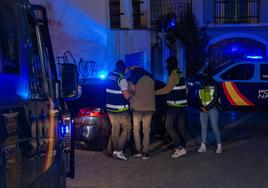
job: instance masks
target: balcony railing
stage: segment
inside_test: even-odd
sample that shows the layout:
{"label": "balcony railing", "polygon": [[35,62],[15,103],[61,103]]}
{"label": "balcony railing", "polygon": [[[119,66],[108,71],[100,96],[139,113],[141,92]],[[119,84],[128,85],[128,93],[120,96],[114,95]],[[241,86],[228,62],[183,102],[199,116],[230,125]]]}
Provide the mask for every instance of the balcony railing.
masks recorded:
{"label": "balcony railing", "polygon": [[179,21],[180,15],[185,13],[187,9],[187,5],[191,7],[191,0],[152,0],[150,1],[151,5],[151,27],[153,27],[157,26],[159,19],[161,19],[161,17],[169,14],[170,13],[175,13],[177,17],[178,20],[176,21]]}
{"label": "balcony railing", "polygon": [[230,23],[228,24],[239,23],[258,23],[259,21],[260,4],[260,0],[215,0],[214,5],[214,20],[216,24],[223,24]]}

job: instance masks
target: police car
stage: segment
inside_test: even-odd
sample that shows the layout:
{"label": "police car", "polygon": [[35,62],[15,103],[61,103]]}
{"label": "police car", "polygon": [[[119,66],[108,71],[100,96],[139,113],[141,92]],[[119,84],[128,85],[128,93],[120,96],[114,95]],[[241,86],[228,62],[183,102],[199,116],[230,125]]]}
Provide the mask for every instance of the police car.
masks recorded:
{"label": "police car", "polygon": [[[213,71],[213,77],[218,84],[219,88],[219,92],[221,103],[224,109],[239,108],[262,109],[268,109],[268,60],[263,59],[261,56],[247,56],[245,59],[229,61],[218,67]],[[189,100],[193,100],[193,97],[197,97],[197,91],[200,87],[202,83],[202,76],[199,76],[199,79],[191,79],[187,82],[189,90]],[[192,102],[192,104],[196,105],[196,102]]]}

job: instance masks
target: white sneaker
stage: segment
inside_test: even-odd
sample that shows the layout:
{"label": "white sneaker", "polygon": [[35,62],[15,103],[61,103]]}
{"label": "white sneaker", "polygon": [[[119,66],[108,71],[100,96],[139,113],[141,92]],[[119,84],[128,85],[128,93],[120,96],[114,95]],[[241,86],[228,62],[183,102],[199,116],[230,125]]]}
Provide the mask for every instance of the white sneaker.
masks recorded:
{"label": "white sneaker", "polygon": [[206,152],[206,145],[202,143],[201,144],[201,145],[197,151],[197,152],[202,153]]}
{"label": "white sneaker", "polygon": [[132,155],[134,158],[142,158],[143,154],[142,156],[142,153],[136,153]]}
{"label": "white sneaker", "polygon": [[217,147],[216,152],[217,154],[221,154],[222,152],[222,148],[221,144],[218,144]]}
{"label": "white sneaker", "polygon": [[175,152],[170,156],[173,158],[177,158],[186,154],[187,152],[185,148],[181,148],[183,149],[175,149]]}
{"label": "white sneaker", "polygon": [[127,158],[123,153],[122,151],[119,151],[116,156],[118,158],[116,159],[125,160],[126,162]]}
{"label": "white sneaker", "polygon": [[113,155],[118,156],[116,155],[120,152],[118,151],[113,151]]}

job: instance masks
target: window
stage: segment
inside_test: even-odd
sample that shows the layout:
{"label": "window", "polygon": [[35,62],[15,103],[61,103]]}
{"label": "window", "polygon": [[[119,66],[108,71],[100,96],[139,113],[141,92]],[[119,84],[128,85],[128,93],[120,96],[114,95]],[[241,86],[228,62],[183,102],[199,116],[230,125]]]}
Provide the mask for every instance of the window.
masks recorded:
{"label": "window", "polygon": [[145,14],[141,13],[141,4],[145,3],[139,0],[132,0],[133,17],[133,28],[137,28],[142,26],[141,21],[141,17]]}
{"label": "window", "polygon": [[215,22],[220,24],[225,23],[258,23],[259,21],[259,0],[215,0],[214,4],[214,8]]}
{"label": "window", "polygon": [[260,74],[261,80],[268,80],[268,64],[261,64],[260,69]]}
{"label": "window", "polygon": [[231,68],[221,75],[221,78],[224,80],[248,80],[252,78],[254,74],[254,68],[255,68],[254,64],[240,64]]}
{"label": "window", "polygon": [[36,97],[41,98],[46,97],[47,93],[50,97],[54,97],[53,88],[53,83],[52,79],[56,79],[56,73],[52,71],[51,65],[55,64],[53,59],[49,56],[53,56],[50,51],[51,50],[50,39],[48,34],[48,30],[45,23],[45,10],[38,6],[34,6],[34,11],[38,19],[38,25],[35,24],[34,18],[30,15],[27,16],[28,20],[28,28],[30,32],[30,47],[28,47],[29,52],[29,56],[31,59],[33,72],[32,73],[34,77],[32,85],[32,90]]}
{"label": "window", "polygon": [[110,0],[109,4],[110,6],[110,27],[113,28],[121,28],[121,15],[124,13],[121,13],[120,8],[120,0]]}
{"label": "window", "polygon": [[19,55],[18,40],[17,35],[16,20],[14,10],[13,10],[4,3],[4,1],[0,1],[0,73],[17,74],[21,73],[20,72],[19,59]]}

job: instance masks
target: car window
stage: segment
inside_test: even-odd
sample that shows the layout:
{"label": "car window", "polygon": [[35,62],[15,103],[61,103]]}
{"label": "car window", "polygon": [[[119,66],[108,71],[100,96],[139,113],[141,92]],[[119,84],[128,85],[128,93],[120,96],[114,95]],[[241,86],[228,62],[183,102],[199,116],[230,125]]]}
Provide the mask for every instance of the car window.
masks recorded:
{"label": "car window", "polygon": [[255,67],[254,64],[240,64],[231,68],[222,74],[221,77],[224,80],[248,80],[252,78],[254,74]]}
{"label": "car window", "polygon": [[268,64],[262,64],[260,68],[260,74],[261,80],[268,80]]}

